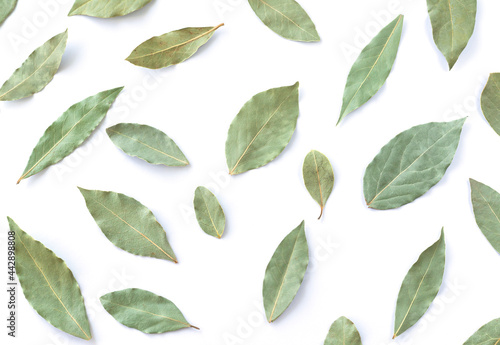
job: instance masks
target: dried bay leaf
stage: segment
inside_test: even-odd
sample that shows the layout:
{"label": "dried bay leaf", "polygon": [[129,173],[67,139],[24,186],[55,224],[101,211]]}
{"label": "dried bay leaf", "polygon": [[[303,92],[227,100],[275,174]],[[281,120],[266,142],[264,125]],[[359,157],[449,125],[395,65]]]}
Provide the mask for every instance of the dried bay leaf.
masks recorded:
{"label": "dried bay leaf", "polygon": [[140,9],[152,1],[150,0],[76,0],[68,15],[70,16],[77,15],[83,15],[102,18],[107,18],[126,15]]}
{"label": "dried bay leaf", "polygon": [[290,40],[310,42],[313,41],[321,41],[316,29],[314,23],[299,3],[294,0],[249,0],[249,4],[253,10],[266,26],[279,35]]}
{"label": "dried bay leaf", "polygon": [[333,189],[334,181],[334,175],[332,167],[327,157],[318,151],[312,150],[305,158],[303,165],[303,177],[305,185],[310,194],[313,198],[321,207],[321,212],[318,220],[322,216],[324,207]]}
{"label": "dried bay leaf", "polygon": [[6,20],[15,8],[17,4],[17,0],[0,0],[0,25]]}
{"label": "dried bay leaf", "polygon": [[309,261],[309,254],[307,240],[305,234],[305,224],[303,221],[299,226],[292,231],[280,244],[273,255],[266,269],[263,287],[263,297],[265,310],[267,319],[270,323],[276,320],[288,307],[295,297],[302,283]]}
{"label": "dried bay leaf", "polygon": [[119,322],[128,327],[133,328],[145,333],[152,334],[163,333],[178,330],[184,328],[198,328],[189,324],[184,317],[180,310],[170,300],[145,290],[135,288],[131,288],[109,293],[100,297],[101,303],[108,313]]}
{"label": "dried bay leaf", "polygon": [[350,70],[344,91],[342,108],[337,125],[341,122],[345,116],[362,106],[375,95],[384,84],[390,73],[398,52],[399,45],[402,32],[404,16],[400,14],[396,19],[381,30],[362,51]]}
{"label": "dried bay leaf", "polygon": [[448,122],[433,122],[413,127],[399,134],[383,147],[366,169],[364,177],[364,194],[367,205],[371,208],[384,210],[398,208],[413,201],[424,194],[441,180],[452,161],[458,146],[462,129],[466,118]]}
{"label": "dried bay leaf", "polygon": [[345,317],[342,316],[335,321],[332,325],[326,338],[324,345],[362,345],[361,338],[357,329],[353,322]]}
{"label": "dried bay leaf", "polygon": [[71,335],[87,340],[91,339],[91,332],[82,294],[79,286],[71,271],[67,266],[65,262],[42,244],[34,239],[21,229],[12,219],[8,218],[10,228],[15,234],[16,244],[15,248],[16,272],[25,297],[36,312],[55,327]]}
{"label": "dried bay leaf", "polygon": [[217,29],[225,24],[221,24],[215,27],[194,27],[186,28],[174,31],[158,36],[153,37],[136,47],[126,59],[128,61],[135,65],[152,69],[157,69],[166,67],[180,63],[186,60],[196,53],[197,50],[209,40]]}
{"label": "dried bay leaf", "polygon": [[0,101],[9,101],[16,100],[30,96],[44,89],[46,85],[50,83],[59,68],[66,45],[68,37],[68,30],[55,36],[33,51],[23,63],[0,88]]}
{"label": "dried bay leaf", "polygon": [[500,73],[491,73],[488,79],[488,81],[482,93],[481,98],[481,108],[484,115],[486,119],[495,132],[500,136]]}
{"label": "dried bay leaf", "polygon": [[397,301],[395,316],[394,339],[398,336],[414,325],[426,312],[437,295],[442,283],[445,265],[445,242],[444,229],[442,229],[440,239],[423,252],[407,274],[400,289]]}
{"label": "dried bay leaf", "polygon": [[224,212],[217,199],[211,191],[204,187],[200,186],[195,190],[194,205],[195,212],[198,223],[204,232],[220,239],[224,233],[225,227],[225,217]]}
{"label": "dried bay leaf", "polygon": [[67,110],[55,121],[49,126],[35,147],[30,157],[27,165],[22,175],[17,182],[29,177],[60,161],[71,153],[90,136],[103,119],[116,98],[124,87],[120,87],[113,89],[101,92],[82,101],[73,105]]}
{"label": "dried bay leaf", "polygon": [[470,179],[471,193],[471,199],[476,222],[478,226],[486,238],[498,253],[500,253],[500,194],[490,187],[477,181]]}
{"label": "dried bay leaf", "polygon": [[477,6],[477,0],[427,0],[428,11],[432,27],[433,37],[436,45],[445,57],[451,70],[458,59],[461,53],[465,48],[474,31]]}
{"label": "dried bay leaf", "polygon": [[496,345],[500,344],[500,318],[492,320],[483,326],[470,337],[463,345]]}
{"label": "dried bay leaf", "polygon": [[132,254],[173,261],[177,263],[176,257],[172,250],[168,241],[164,230],[150,210],[138,201],[130,197],[120,193],[95,190],[89,190],[78,187],[85,200],[87,208],[99,227],[107,238],[116,246]]}
{"label": "dried bay leaf", "polygon": [[106,131],[113,143],[128,155],[137,157],[151,164],[161,164],[167,166],[184,166],[190,164],[174,141],[164,133],[157,129],[151,126],[129,123],[121,123],[114,126],[107,128]]}
{"label": "dried bay leaf", "polygon": [[226,161],[231,175],[239,174],[265,165],[275,159],[284,149],[289,142],[295,130],[299,113],[298,96],[299,82],[294,85],[270,89],[254,96],[245,104],[232,122],[229,129],[226,144]]}

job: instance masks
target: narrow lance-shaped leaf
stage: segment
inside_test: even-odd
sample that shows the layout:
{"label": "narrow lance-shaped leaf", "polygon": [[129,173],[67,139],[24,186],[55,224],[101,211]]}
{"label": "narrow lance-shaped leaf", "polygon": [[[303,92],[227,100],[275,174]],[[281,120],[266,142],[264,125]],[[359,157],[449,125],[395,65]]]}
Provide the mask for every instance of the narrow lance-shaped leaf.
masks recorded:
{"label": "narrow lance-shaped leaf", "polygon": [[500,73],[491,73],[489,77],[488,81],[482,93],[481,98],[481,106],[484,116],[490,125],[497,134],[500,135]]}
{"label": "narrow lance-shaped leaf", "polygon": [[204,232],[214,237],[221,238],[225,229],[225,216],[223,210],[214,194],[211,191],[204,187],[200,186],[195,190],[194,207],[197,220],[200,226]]}
{"label": "narrow lance-shaped leaf", "polygon": [[343,103],[338,122],[337,124],[341,122],[345,116],[357,109],[373,97],[384,84],[390,73],[397,55],[403,26],[404,16],[400,15],[392,22],[382,29],[362,51],[350,70],[346,83],[343,98]]}
{"label": "narrow lance-shaped leaf", "polygon": [[325,340],[324,345],[362,345],[361,338],[357,329],[353,322],[346,317],[342,316],[333,323]]}
{"label": "narrow lance-shaped leaf", "polygon": [[166,67],[180,63],[186,60],[196,53],[197,50],[209,40],[217,29],[225,24],[221,24],[215,27],[193,27],[181,29],[164,34],[160,36],[156,36],[144,42],[135,48],[126,60],[135,65],[152,69],[157,69]]}
{"label": "narrow lance-shaped leaf", "polygon": [[23,63],[0,88],[0,101],[12,101],[30,96],[44,89],[47,84],[51,81],[59,68],[66,45],[68,37],[68,30],[55,36],[48,40],[44,44],[33,51]]}
{"label": "narrow lance-shaped leaf", "polygon": [[20,228],[12,219],[8,218],[10,230],[15,233],[16,247],[15,245],[16,273],[24,294],[27,300],[37,313],[55,327],[71,335],[87,340],[91,340],[91,333],[83,298],[78,284],[71,271],[67,266],[65,262],[42,244],[34,239]]}
{"label": "narrow lance-shaped leaf", "polygon": [[393,209],[408,204],[424,194],[441,180],[452,161],[458,146],[463,125],[466,119],[465,118],[450,122],[430,123],[416,126],[399,134],[383,147],[367,168],[364,177],[364,194],[368,207],[376,209]]}
{"label": "narrow lance-shaped leaf", "polygon": [[498,253],[500,253],[500,194],[496,191],[488,186],[472,179],[470,179],[471,193],[471,199],[476,222],[478,226],[486,238]]}
{"label": "narrow lance-shaped leaf", "polygon": [[168,241],[164,230],[150,210],[138,201],[121,193],[93,190],[88,190],[78,187],[85,200],[88,209],[94,219],[106,237],[116,246],[132,254],[168,260],[178,263],[172,250]]}
{"label": "narrow lance-shaped leaf", "polygon": [[152,1],[150,0],[76,0],[68,15],[70,16],[77,15],[83,15],[102,18],[107,18],[126,15],[140,9]]}
{"label": "narrow lance-shaped leaf", "polygon": [[320,39],[313,22],[301,5],[294,0],[248,0],[253,10],[266,26],[282,37],[292,40],[309,42],[314,41],[319,41]]}
{"label": "narrow lance-shaped leaf", "polygon": [[131,288],[109,293],[100,297],[101,303],[108,313],[120,323],[128,327],[133,328],[145,333],[153,334],[169,332],[185,328],[198,328],[189,324],[174,303],[167,299],[145,290],[135,288]]}
{"label": "narrow lance-shaped leaf", "polygon": [[445,57],[451,70],[455,64],[461,53],[465,48],[474,31],[477,6],[477,0],[427,0],[427,5],[433,33],[433,38],[437,47]]}
{"label": "narrow lance-shaped leaf", "polygon": [[402,284],[397,301],[395,316],[394,338],[395,338],[413,326],[425,313],[428,309],[438,293],[442,282],[445,265],[445,242],[444,229],[442,229],[440,239],[421,254],[416,263],[411,267]]}
{"label": "narrow lance-shaped leaf", "polygon": [[88,138],[103,119],[116,98],[123,88],[123,87],[113,89],[101,92],[82,101],[73,105],[48,127],[33,150],[26,167],[22,175],[17,182],[29,177],[60,161],[71,153]]}
{"label": "narrow lance-shaped leaf", "polygon": [[164,133],[157,129],[151,126],[129,123],[121,123],[114,126],[107,128],[106,131],[113,143],[128,155],[137,157],[152,164],[161,164],[167,166],[184,166],[190,164],[174,141]]}
{"label": "narrow lance-shaped leaf", "polygon": [[318,151],[312,150],[305,158],[303,166],[303,176],[305,185],[310,194],[313,198],[321,207],[321,212],[318,220],[322,216],[324,207],[333,189],[334,181],[334,175],[332,167],[327,157]]}
{"label": "narrow lance-shaped leaf", "polygon": [[17,0],[0,0],[0,25],[6,20],[15,8],[17,4]]}
{"label": "narrow lance-shaped leaf", "polygon": [[304,221],[299,226],[290,233],[280,244],[273,255],[267,267],[263,285],[263,294],[264,304],[267,320],[271,322],[275,321],[288,307],[295,297],[302,283],[309,261],[309,257],[307,241],[305,236]]}
{"label": "narrow lance-shaped leaf", "polygon": [[245,104],[232,122],[228,132],[226,144],[226,159],[230,175],[239,174],[265,165],[275,159],[284,149],[289,142],[295,130],[299,113],[298,98],[299,82],[293,85],[284,87],[274,88],[260,93],[254,96]]}
{"label": "narrow lance-shaped leaf", "polygon": [[463,345],[496,345],[500,344],[500,318],[491,321],[483,326],[470,337]]}

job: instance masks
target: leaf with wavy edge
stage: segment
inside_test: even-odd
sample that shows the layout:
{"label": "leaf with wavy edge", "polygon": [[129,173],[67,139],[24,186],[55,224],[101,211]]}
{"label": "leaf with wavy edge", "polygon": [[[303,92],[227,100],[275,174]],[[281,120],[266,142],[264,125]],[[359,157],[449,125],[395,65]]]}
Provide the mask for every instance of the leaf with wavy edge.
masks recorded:
{"label": "leaf with wavy edge", "polygon": [[216,237],[220,239],[224,233],[225,227],[225,216],[222,208],[214,194],[207,188],[200,186],[195,190],[194,207],[197,220],[203,231],[209,235]]}
{"label": "leaf with wavy edge", "polygon": [[124,16],[140,9],[151,2],[151,0],[76,0],[68,15],[70,16],[77,15],[83,15],[102,18],[109,18],[119,16]]}
{"label": "leaf with wavy edge", "polygon": [[332,324],[328,334],[324,343],[324,345],[362,345],[361,338],[358,331],[356,327],[352,321],[343,316],[339,318]]}
{"label": "leaf with wavy edge", "polygon": [[484,325],[469,338],[463,345],[496,345],[500,344],[500,318],[491,321]]}
{"label": "leaf with wavy edge", "polygon": [[324,207],[333,189],[334,181],[334,175],[332,167],[327,157],[318,151],[312,150],[305,158],[303,165],[303,177],[306,188],[315,201],[321,206],[321,212],[318,220],[322,216]]}

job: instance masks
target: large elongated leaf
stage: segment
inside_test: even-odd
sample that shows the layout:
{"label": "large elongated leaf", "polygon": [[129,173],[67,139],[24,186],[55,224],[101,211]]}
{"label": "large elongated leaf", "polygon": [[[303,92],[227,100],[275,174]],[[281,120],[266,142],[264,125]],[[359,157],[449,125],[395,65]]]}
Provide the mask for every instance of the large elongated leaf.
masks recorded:
{"label": "large elongated leaf", "polygon": [[195,190],[194,207],[197,220],[200,226],[204,232],[214,237],[221,238],[225,229],[225,216],[223,210],[214,194],[206,188],[200,186]]}
{"label": "large elongated leaf", "polygon": [[12,219],[8,218],[10,229],[15,233],[16,247],[15,245],[16,272],[24,294],[27,300],[37,313],[55,327],[74,336],[87,340],[91,340],[91,333],[83,298],[78,284],[71,271],[67,266],[65,262],[42,244],[34,239],[21,229]]}
{"label": "large elongated leaf", "polygon": [[135,65],[152,69],[157,69],[166,67],[180,63],[186,60],[196,53],[196,51],[212,37],[215,31],[224,24],[221,24],[215,27],[193,27],[181,29],[164,34],[160,36],[156,36],[144,42],[135,48],[126,60]]}
{"label": "large elongated leaf", "polygon": [[489,77],[488,81],[482,93],[481,98],[481,105],[482,111],[486,119],[495,132],[500,136],[500,73],[491,73]]}
{"label": "large elongated leaf", "polygon": [[438,293],[442,282],[445,265],[445,242],[444,229],[442,229],[440,239],[422,253],[415,264],[411,267],[402,284],[398,297],[395,316],[394,338],[398,336],[414,325],[425,313],[428,309]]}
{"label": "large elongated leaf", "polygon": [[68,15],[70,16],[77,15],[83,15],[102,18],[107,18],[126,15],[140,9],[152,1],[150,0],[76,0]]}
{"label": "large elongated leaf", "polygon": [[295,130],[299,113],[298,98],[299,82],[293,85],[284,87],[274,88],[260,93],[254,96],[245,104],[232,122],[228,132],[226,144],[226,159],[230,175],[239,174],[265,165],[276,158],[284,149],[289,142]]}
{"label": "large elongated leaf", "polygon": [[472,179],[470,179],[471,193],[471,199],[476,222],[479,227],[486,238],[494,248],[496,251],[500,253],[500,194],[496,191],[488,186]]}
{"label": "large elongated leaf", "polygon": [[167,299],[145,290],[133,288],[108,293],[99,298],[106,311],[114,317],[119,322],[128,327],[136,329],[145,333],[152,334],[169,332],[184,328],[198,328],[189,324],[174,303]]}
{"label": "large elongated leaf", "polygon": [[463,345],[496,345],[500,344],[500,317],[499,319],[495,319],[491,321],[483,326],[470,337]]}
{"label": "large elongated leaf", "polygon": [[54,122],[49,126],[35,147],[30,157],[26,167],[22,175],[17,182],[29,177],[60,161],[71,153],[81,144],[87,139],[103,119],[116,98],[123,88],[123,87],[113,89],[101,92],[82,101],[73,105],[67,110]]}
{"label": "large elongated leaf", "polygon": [[458,146],[463,125],[466,119],[465,118],[449,122],[432,123],[416,126],[399,134],[383,147],[367,168],[364,177],[364,195],[368,206],[377,209],[391,209],[399,207],[411,202],[424,194],[441,180],[452,161]]}
{"label": "large elongated leaf", "polygon": [[445,57],[451,70],[458,59],[461,53],[465,48],[474,31],[477,5],[477,0],[427,0],[427,5],[433,33],[433,37],[436,45]]}
{"label": "large elongated leaf", "polygon": [[344,91],[342,107],[339,118],[338,123],[340,123],[344,117],[361,106],[374,96],[384,84],[390,73],[397,55],[403,26],[404,16],[400,15],[392,22],[382,29],[362,51],[350,70]]}
{"label": "large elongated leaf", "polygon": [[326,338],[324,345],[362,345],[361,338],[358,331],[352,321],[342,316],[335,321],[332,325]]}
{"label": "large elongated leaf", "polygon": [[332,167],[327,157],[318,151],[312,150],[305,158],[303,166],[303,176],[306,187],[312,197],[321,207],[321,212],[318,220],[322,216],[324,207],[333,189],[334,181],[334,175]]}
{"label": "large elongated leaf", "polygon": [[190,164],[185,156],[172,139],[159,130],[150,126],[130,123],[121,123],[114,126],[107,128],[106,132],[115,145],[129,155],[137,157],[146,161],[152,164],[162,164],[168,166],[184,166]]}
{"label": "large elongated leaf", "polygon": [[313,22],[303,8],[294,0],[248,0],[253,10],[266,26],[282,37],[292,40],[309,42],[314,41],[319,41],[320,39]]}
{"label": "large elongated leaf", "polygon": [[52,80],[58,69],[65,49],[68,37],[68,30],[55,36],[48,40],[44,44],[33,51],[23,63],[0,88],[0,101],[12,101],[30,96],[40,91]]}
{"label": "large elongated leaf", "polygon": [[15,8],[17,4],[17,0],[0,0],[0,26],[12,12]]}
{"label": "large elongated leaf", "polygon": [[177,263],[176,257],[172,250],[168,241],[164,230],[150,210],[138,201],[121,193],[93,190],[88,190],[78,187],[85,200],[88,209],[97,224],[108,239],[118,247],[130,253],[142,256],[146,256],[161,259],[169,260]]}
{"label": "large elongated leaf", "polygon": [[299,226],[292,231],[280,244],[276,250],[269,263],[266,270],[263,286],[263,298],[266,315],[268,322],[273,322],[286,310],[293,300],[301,285],[309,262],[309,257],[307,241],[305,236],[304,221]]}

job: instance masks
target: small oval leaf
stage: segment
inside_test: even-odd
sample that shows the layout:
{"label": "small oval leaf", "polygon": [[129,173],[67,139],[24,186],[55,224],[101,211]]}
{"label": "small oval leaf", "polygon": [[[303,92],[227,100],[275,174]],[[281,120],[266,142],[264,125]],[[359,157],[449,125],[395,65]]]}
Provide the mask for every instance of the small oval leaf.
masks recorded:
{"label": "small oval leaf", "polygon": [[496,191],[488,186],[472,179],[470,179],[471,193],[471,199],[476,222],[478,226],[486,238],[498,253],[500,253],[500,194]]}
{"label": "small oval leaf", "polygon": [[102,18],[107,18],[126,15],[140,9],[152,1],[150,0],[76,0],[68,15],[70,16],[77,15],[83,15]]}
{"label": "small oval leaf", "polygon": [[324,207],[333,189],[334,181],[334,175],[332,167],[327,157],[318,151],[312,150],[305,158],[303,165],[303,177],[306,188],[315,201],[321,206],[321,212],[318,220],[322,216]]}
{"label": "small oval leaf", "polygon": [[484,116],[490,125],[497,134],[500,135],[500,73],[491,73],[488,79],[488,81],[482,93],[481,98],[481,106]]}
{"label": "small oval leaf", "polygon": [[495,319],[484,325],[469,338],[463,345],[496,345],[500,344],[500,318]]}
{"label": "small oval leaf", "polygon": [[194,207],[197,220],[203,231],[209,235],[216,237],[220,239],[224,233],[225,227],[225,216],[223,210],[214,194],[211,191],[204,187],[200,186],[195,190]]}
{"label": "small oval leaf", "polygon": [[0,0],[0,25],[6,20],[15,8],[17,4],[17,0]]}
{"label": "small oval leaf", "polygon": [[342,316],[335,321],[332,325],[330,329],[326,339],[323,345],[362,345],[361,338],[357,329],[353,322],[345,317]]}

